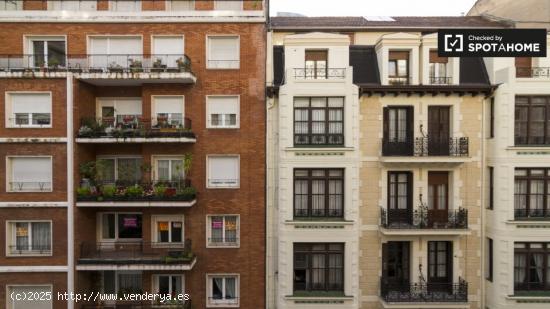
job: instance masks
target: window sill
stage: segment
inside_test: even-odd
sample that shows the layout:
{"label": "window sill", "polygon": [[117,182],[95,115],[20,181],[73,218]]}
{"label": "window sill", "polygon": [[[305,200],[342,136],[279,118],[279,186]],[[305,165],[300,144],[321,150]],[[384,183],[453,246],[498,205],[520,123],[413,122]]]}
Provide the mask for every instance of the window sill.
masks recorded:
{"label": "window sill", "polygon": [[5,191],[8,193],[51,193],[54,191],[52,190],[23,190],[19,191]]}
{"label": "window sill", "polygon": [[53,256],[51,251],[44,253],[43,253],[28,251],[29,252],[13,253],[9,253],[5,256],[8,258],[15,258],[34,257],[49,257]]}
{"label": "window sill", "polygon": [[240,129],[240,126],[208,126],[207,129],[219,129],[217,130],[224,129],[230,129],[234,130],[236,129]]}
{"label": "window sill", "polygon": [[521,150],[549,150],[550,148],[550,144],[548,145],[519,145],[509,146],[505,149],[508,150],[512,150],[516,151]]}
{"label": "window sill", "polygon": [[207,308],[237,308],[239,307],[239,303],[238,302],[224,301],[220,301],[218,302],[208,302],[206,305]]}
{"label": "window sill", "polygon": [[7,129],[51,129],[52,127],[52,125],[36,125],[32,126],[28,125],[21,125],[19,126],[6,126]]}
{"label": "window sill", "polygon": [[292,295],[285,296],[286,300],[298,302],[303,303],[311,302],[317,304],[325,302],[330,303],[335,302],[342,303],[346,301],[353,301],[354,296],[345,295],[345,292],[296,292]]}
{"label": "window sill", "polygon": [[212,249],[236,249],[240,248],[240,243],[207,243],[207,246],[205,247]]}

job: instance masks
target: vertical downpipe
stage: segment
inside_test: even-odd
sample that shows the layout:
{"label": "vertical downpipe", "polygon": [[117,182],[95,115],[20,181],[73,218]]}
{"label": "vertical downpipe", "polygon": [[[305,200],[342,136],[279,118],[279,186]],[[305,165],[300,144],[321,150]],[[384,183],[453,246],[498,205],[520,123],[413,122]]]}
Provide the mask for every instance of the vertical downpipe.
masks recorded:
{"label": "vertical downpipe", "polygon": [[[70,297],[74,291],[74,204],[74,179],[73,175],[74,165],[74,145],[73,122],[73,73],[67,72],[66,92],[67,104],[66,102],[67,124],[67,194],[67,252],[67,262],[68,266],[67,275],[67,291]],[[67,303],[67,309],[74,309],[74,302],[69,299]]]}

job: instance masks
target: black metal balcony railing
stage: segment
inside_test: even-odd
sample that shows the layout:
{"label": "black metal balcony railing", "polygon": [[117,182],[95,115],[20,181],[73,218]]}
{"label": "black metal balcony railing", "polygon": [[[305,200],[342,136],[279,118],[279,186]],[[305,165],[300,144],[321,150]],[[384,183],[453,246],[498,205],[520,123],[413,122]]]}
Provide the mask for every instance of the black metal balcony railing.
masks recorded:
{"label": "black metal balcony railing", "polygon": [[313,79],[345,79],[346,75],[346,68],[294,68],[294,79],[302,79],[306,80]]}
{"label": "black metal balcony railing", "polygon": [[51,191],[52,189],[52,183],[50,182],[23,182],[17,181],[15,182],[9,182],[9,191],[12,192],[32,192],[47,191]]}
{"label": "black metal balcony railing", "polygon": [[62,72],[85,73],[172,73],[191,72],[191,61],[188,56],[181,54],[84,54],[56,55],[50,56],[47,60],[42,54],[20,54],[16,55],[12,54],[5,55],[0,55],[0,72]]}
{"label": "black metal balcony railing", "polygon": [[236,246],[240,243],[239,242],[237,237],[224,237],[226,238],[220,237],[215,237],[213,238],[208,238],[208,244],[211,246]]}
{"label": "black metal balcony railing", "polygon": [[430,76],[429,79],[430,84],[435,85],[450,85],[452,81],[452,78],[450,77],[440,77]]}
{"label": "black metal balcony railing", "polygon": [[514,212],[514,218],[517,220],[550,220],[550,209],[515,209]]}
{"label": "black metal balcony railing", "polygon": [[191,299],[179,303],[160,304],[154,301],[120,301],[113,303],[85,303],[79,306],[80,309],[193,309]]}
{"label": "black metal balcony railing", "polygon": [[80,246],[80,253],[79,264],[111,264],[115,263],[124,264],[190,264],[195,257],[188,246],[181,243],[165,243],[137,241],[121,241],[117,242],[83,242]]}
{"label": "black metal balcony railing", "polygon": [[550,67],[516,67],[516,77],[521,78],[550,78]]}
{"label": "black metal balcony railing", "polygon": [[328,209],[311,209],[313,210],[305,209],[294,209],[294,219],[309,219],[313,220],[320,219],[331,219],[329,218],[342,219],[343,217],[343,207],[338,208]]}
{"label": "black metal balcony railing", "polygon": [[431,283],[427,282],[421,283],[389,283],[387,279],[381,278],[380,282],[381,296],[385,302],[447,302],[468,302],[468,283],[464,280],[460,278],[458,283]]}
{"label": "black metal balcony railing", "polygon": [[468,229],[468,210],[461,208],[457,210],[446,211],[438,210],[430,210],[425,207],[421,207],[415,210],[401,209],[380,209],[381,221],[381,226],[388,229]]}
{"label": "black metal balcony railing", "polygon": [[413,82],[412,81],[411,77],[407,76],[389,76],[388,79],[388,84],[394,86],[405,85],[409,85]]}
{"label": "black metal balcony railing", "polygon": [[97,181],[88,187],[80,187],[77,191],[77,201],[82,202],[115,202],[120,201],[153,202],[170,201],[189,202],[196,199],[196,189],[192,187],[189,178],[181,181],[161,181],[149,182],[108,180],[104,181]]}
{"label": "black metal balcony railing", "polygon": [[326,134],[294,134],[294,144],[301,147],[304,146],[310,146],[314,147],[319,146],[344,146],[344,133],[328,133]]}
{"label": "black metal balcony railing", "polygon": [[416,156],[420,157],[425,156],[441,156],[464,157],[469,155],[469,141],[468,137],[451,138],[447,139],[441,139],[426,137],[419,137],[414,139],[408,138],[401,140],[383,138],[382,143],[382,154],[385,156]]}
{"label": "black metal balcony railing", "polygon": [[22,244],[24,245],[18,244],[20,245],[9,245],[9,251],[11,255],[15,255],[36,254],[51,254],[52,250],[51,245],[42,245]]}
{"label": "black metal balcony railing", "polygon": [[149,119],[145,118],[140,115],[117,115],[116,117],[90,118],[83,118],[81,121],[81,126],[78,132],[78,138],[195,138],[195,134],[191,130],[192,123],[190,118],[181,119],[181,115],[179,117],[157,117]]}

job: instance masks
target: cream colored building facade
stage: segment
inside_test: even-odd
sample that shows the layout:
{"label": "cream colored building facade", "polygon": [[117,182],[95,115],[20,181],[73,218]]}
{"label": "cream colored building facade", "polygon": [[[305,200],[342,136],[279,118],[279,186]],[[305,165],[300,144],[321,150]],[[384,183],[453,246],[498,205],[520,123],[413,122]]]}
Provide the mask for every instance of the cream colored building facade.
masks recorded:
{"label": "cream colored building facade", "polygon": [[[493,134],[488,133],[487,146],[487,206],[485,210],[486,253],[487,259],[486,282],[486,308],[493,309],[515,308],[540,309],[549,307],[550,271],[543,271],[544,267],[549,267],[550,252],[549,244],[550,240],[549,183],[550,153],[548,135],[535,126],[541,121],[548,123],[549,119],[547,113],[550,109],[550,57],[528,59],[528,66],[523,67],[514,62],[514,58],[485,58],[492,84],[500,84],[494,95],[493,117],[487,119],[488,124],[493,118]],[[550,45],[550,34],[547,41]]]}

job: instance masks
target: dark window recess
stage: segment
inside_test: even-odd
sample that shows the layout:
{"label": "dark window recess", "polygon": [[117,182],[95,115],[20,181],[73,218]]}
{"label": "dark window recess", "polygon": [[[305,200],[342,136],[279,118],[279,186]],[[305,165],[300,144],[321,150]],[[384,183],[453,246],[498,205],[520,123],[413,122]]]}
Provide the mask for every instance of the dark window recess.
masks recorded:
{"label": "dark window recess", "polygon": [[488,167],[489,189],[489,198],[488,209],[494,209],[494,169],[491,165],[491,167]]}
{"label": "dark window recess", "polygon": [[549,205],[550,201],[549,197],[550,193],[550,169],[544,168],[532,168],[528,169],[518,168],[515,171],[514,209],[516,219],[550,219],[550,209]]}
{"label": "dark window recess", "polygon": [[301,218],[343,218],[344,202],[344,169],[294,169],[294,217],[298,219]]}
{"label": "dark window recess", "polygon": [[494,265],[493,264],[494,253],[493,245],[493,241],[491,238],[487,238],[487,253],[488,251],[487,258],[487,271],[486,278],[487,280],[492,282],[493,280],[493,269]]}
{"label": "dark window recess", "polygon": [[344,286],[344,244],[340,243],[294,243],[294,276],[293,289],[295,293],[298,292],[324,291],[329,292],[343,292]]}
{"label": "dark window recess", "polygon": [[328,50],[305,50],[305,79],[315,79],[319,78],[322,79],[327,78],[328,60]]}
{"label": "dark window recess", "polygon": [[392,106],[383,108],[383,154],[387,156],[397,155],[398,156],[412,156],[414,152],[413,129],[414,115],[414,110],[412,106],[397,107]]}
{"label": "dark window recess", "polygon": [[295,146],[332,146],[336,145],[340,146],[344,145],[344,97],[298,97],[294,99],[294,142]]}
{"label": "dark window recess", "polygon": [[517,96],[515,100],[515,145],[550,145],[550,96]]}
{"label": "dark window recess", "polygon": [[397,242],[393,241],[382,244],[382,274],[383,282],[390,286],[391,290],[405,291],[408,289],[410,280],[409,274],[410,254],[410,242]]}
{"label": "dark window recess", "polygon": [[410,83],[409,78],[409,51],[389,51],[388,72],[388,80],[390,85],[406,85]]}
{"label": "dark window recess", "polygon": [[514,287],[515,295],[522,291],[550,291],[550,243],[515,243],[514,256]]}

